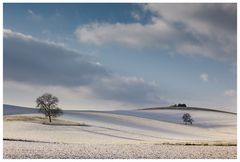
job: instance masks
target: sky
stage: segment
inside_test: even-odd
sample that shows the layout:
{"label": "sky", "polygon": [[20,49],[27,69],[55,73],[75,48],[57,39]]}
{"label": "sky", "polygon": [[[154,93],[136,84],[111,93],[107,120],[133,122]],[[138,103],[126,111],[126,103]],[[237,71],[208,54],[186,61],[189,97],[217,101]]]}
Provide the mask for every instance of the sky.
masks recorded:
{"label": "sky", "polygon": [[190,106],[202,107],[237,112],[237,4],[218,3],[173,4],[154,3],[144,4],[118,3],[113,4],[105,3],[99,4],[75,3],[49,3],[45,4],[33,3],[4,3],[3,8],[3,96],[3,103],[31,107],[36,107],[35,99],[47,92],[59,98],[59,106],[64,109],[83,109],[106,110],[131,109],[164,106],[168,106],[173,104],[184,103]]}

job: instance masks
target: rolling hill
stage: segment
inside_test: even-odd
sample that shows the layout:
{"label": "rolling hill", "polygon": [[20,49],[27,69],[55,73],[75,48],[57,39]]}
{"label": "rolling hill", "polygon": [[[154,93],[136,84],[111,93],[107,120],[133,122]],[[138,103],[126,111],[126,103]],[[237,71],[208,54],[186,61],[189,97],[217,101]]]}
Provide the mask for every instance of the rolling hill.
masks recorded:
{"label": "rolling hill", "polygon": [[[76,122],[85,123],[91,126],[87,127],[65,126],[60,126],[42,125],[34,123],[20,122],[12,122],[4,121],[4,139],[11,139],[32,140],[54,142],[77,143],[165,143],[172,143],[187,142],[200,143],[204,142],[227,143],[236,143],[237,135],[236,136],[237,120],[237,114],[215,110],[196,108],[183,109],[161,108],[150,108],[152,109],[131,110],[99,111],[65,110],[63,116],[59,118]],[[20,107],[8,105],[3,105],[4,115],[39,115],[36,109]],[[183,124],[181,117],[186,112],[191,114],[194,121],[193,125],[187,125]]]}

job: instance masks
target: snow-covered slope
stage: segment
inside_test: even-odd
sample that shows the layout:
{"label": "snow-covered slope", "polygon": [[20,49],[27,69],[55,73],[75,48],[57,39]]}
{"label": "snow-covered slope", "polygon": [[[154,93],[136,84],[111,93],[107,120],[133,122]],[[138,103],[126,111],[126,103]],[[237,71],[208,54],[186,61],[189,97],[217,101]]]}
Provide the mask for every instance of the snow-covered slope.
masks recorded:
{"label": "snow-covered slope", "polygon": [[19,107],[21,106],[8,105],[4,104],[3,107],[3,115],[10,115],[25,114],[33,114],[38,113],[38,110],[33,108]]}
{"label": "snow-covered slope", "polygon": [[[52,126],[33,123],[13,122],[4,122],[4,138],[48,141],[74,143],[134,143],[138,142],[143,143],[157,143],[173,141],[216,141],[235,142],[236,140],[237,115],[235,114],[221,112],[193,109],[189,110],[181,109],[162,109],[153,110],[149,109],[145,110],[135,110],[113,111],[74,111],[72,110],[64,111],[64,116],[61,117],[62,119],[83,122],[92,126],[90,127]],[[30,109],[19,107],[11,107],[10,105],[4,106],[4,110],[5,114],[9,114],[8,112],[19,114],[27,114],[36,113],[37,109]],[[181,118],[184,113],[190,113],[194,121],[193,125],[184,125]]]}

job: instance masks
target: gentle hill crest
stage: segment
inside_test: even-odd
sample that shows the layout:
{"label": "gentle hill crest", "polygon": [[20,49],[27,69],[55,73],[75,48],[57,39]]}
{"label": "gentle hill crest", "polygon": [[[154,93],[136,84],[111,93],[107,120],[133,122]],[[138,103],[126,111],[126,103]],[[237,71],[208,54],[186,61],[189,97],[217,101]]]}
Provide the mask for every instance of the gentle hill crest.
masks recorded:
{"label": "gentle hill crest", "polygon": [[[38,109],[37,108],[33,108],[21,106],[13,105],[3,104],[3,115],[23,114],[33,114],[38,113]],[[230,114],[237,115],[237,113],[226,111],[214,109],[205,108],[195,107],[154,107],[150,108],[145,108],[135,109],[138,110],[190,110],[207,111],[218,112],[222,113],[226,113]],[[93,110],[64,110],[67,111],[90,111],[97,112],[99,111]],[[105,112],[104,110],[103,112]]]}
{"label": "gentle hill crest", "polygon": [[33,114],[38,113],[38,109],[34,108],[30,108],[26,107],[13,105],[3,104],[3,115],[9,115],[24,114]]}
{"label": "gentle hill crest", "polygon": [[227,113],[236,115],[237,113],[220,110],[214,109],[205,108],[195,107],[153,107],[151,108],[146,108],[136,109],[139,110],[193,110],[206,111],[219,112],[223,113]]}

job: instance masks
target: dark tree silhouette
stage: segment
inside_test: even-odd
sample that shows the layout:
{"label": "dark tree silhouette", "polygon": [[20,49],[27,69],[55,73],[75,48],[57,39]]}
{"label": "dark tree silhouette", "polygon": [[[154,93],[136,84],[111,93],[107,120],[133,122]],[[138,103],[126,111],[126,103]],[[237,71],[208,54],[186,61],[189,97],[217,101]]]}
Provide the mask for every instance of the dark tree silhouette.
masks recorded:
{"label": "dark tree silhouette", "polygon": [[62,115],[63,115],[63,110],[58,107],[57,106],[58,102],[59,102],[58,98],[52,95],[53,94],[46,93],[36,99],[37,106],[35,106],[39,108],[39,112],[44,114],[45,116],[49,118],[49,122],[52,122],[52,117],[56,117]]}
{"label": "dark tree silhouette", "polygon": [[194,120],[192,119],[190,114],[189,113],[185,113],[182,117],[183,121],[186,125],[188,123],[192,124]]}
{"label": "dark tree silhouette", "polygon": [[178,107],[187,107],[187,105],[185,104],[178,104]]}

